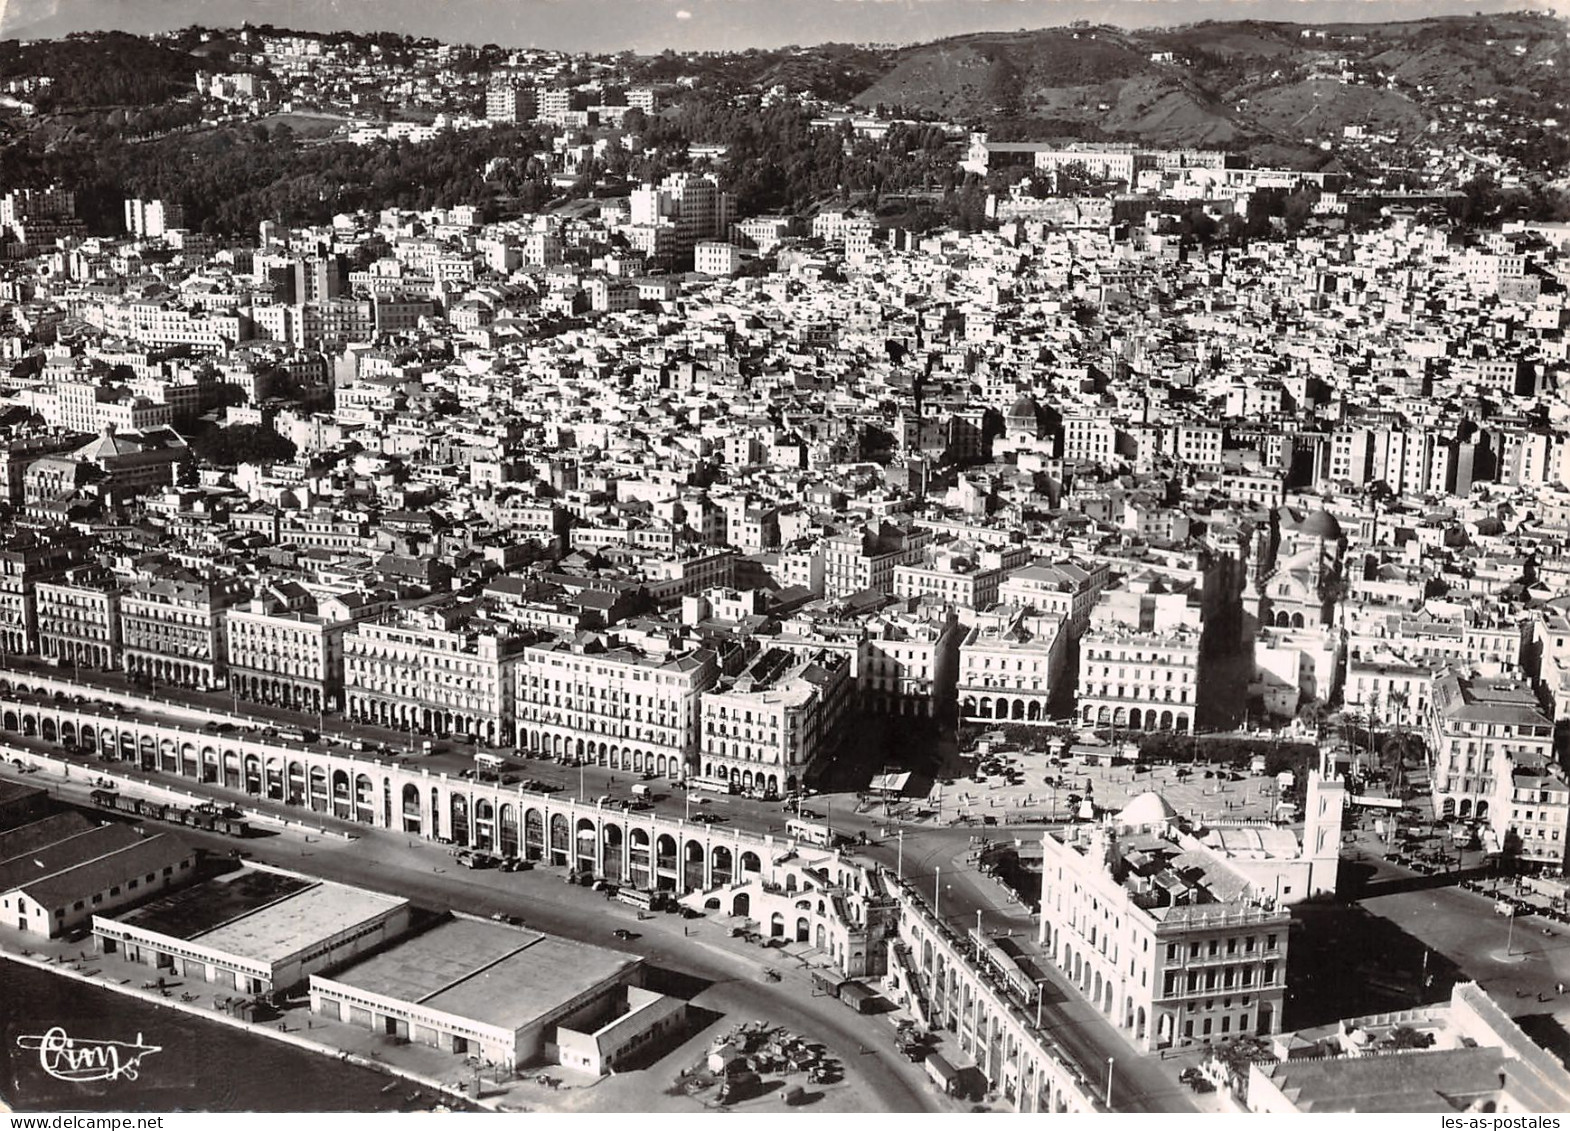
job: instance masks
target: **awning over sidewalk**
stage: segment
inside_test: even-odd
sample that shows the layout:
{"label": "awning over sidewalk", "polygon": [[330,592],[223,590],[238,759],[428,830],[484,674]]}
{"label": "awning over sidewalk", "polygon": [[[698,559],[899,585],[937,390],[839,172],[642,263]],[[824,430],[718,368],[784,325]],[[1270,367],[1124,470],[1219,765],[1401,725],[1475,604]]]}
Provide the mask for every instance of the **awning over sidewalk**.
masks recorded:
{"label": "awning over sidewalk", "polygon": [[883,774],[875,776],[870,783],[869,790],[873,792],[899,794],[903,793],[912,775],[908,772],[894,774]]}

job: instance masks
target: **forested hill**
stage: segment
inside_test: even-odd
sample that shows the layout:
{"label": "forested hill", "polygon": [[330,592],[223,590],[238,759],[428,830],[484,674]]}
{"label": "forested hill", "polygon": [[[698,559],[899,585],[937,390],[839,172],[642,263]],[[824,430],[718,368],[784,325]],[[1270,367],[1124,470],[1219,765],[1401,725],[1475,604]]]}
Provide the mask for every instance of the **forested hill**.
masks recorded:
{"label": "forested hill", "polygon": [[[51,80],[30,99],[40,112],[153,106],[191,92],[198,63],[190,50],[195,43],[159,42],[123,33],[83,33],[60,40],[23,42],[12,40],[0,41],[0,79],[41,75]],[[200,63],[208,71],[226,69],[222,60],[209,51]]]}
{"label": "forested hill", "polygon": [[1350,124],[1410,137],[1446,119],[1450,108],[1492,99],[1497,109],[1541,112],[1570,105],[1570,62],[1565,21],[1524,13],[1354,25],[1309,25],[1244,21],[1135,32],[1088,26],[960,37],[898,51],[890,68],[856,96],[857,103],[974,122],[990,121],[994,136],[1019,138],[1060,135],[1099,136],[1177,145],[1245,146],[1255,142],[1299,144]]}

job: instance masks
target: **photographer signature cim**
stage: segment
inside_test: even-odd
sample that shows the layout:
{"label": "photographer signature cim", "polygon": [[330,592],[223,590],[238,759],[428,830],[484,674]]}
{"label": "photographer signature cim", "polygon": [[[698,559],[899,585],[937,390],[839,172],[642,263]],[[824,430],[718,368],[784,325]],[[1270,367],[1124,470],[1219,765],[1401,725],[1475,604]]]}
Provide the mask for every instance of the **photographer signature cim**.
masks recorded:
{"label": "photographer signature cim", "polygon": [[122,1080],[134,1081],[139,1077],[142,1058],[161,1051],[161,1047],[143,1043],[141,1034],[132,1042],[71,1038],[63,1027],[55,1026],[42,1035],[21,1035],[16,1039],[20,1048],[38,1051],[40,1066],[45,1073],[58,1080],[77,1083]]}

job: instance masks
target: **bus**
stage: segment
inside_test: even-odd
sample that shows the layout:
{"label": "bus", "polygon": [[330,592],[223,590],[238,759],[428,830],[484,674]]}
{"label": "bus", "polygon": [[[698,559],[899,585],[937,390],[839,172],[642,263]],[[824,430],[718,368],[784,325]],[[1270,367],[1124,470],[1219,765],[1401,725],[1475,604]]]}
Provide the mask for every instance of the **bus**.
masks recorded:
{"label": "bus", "polygon": [[786,821],[786,831],[787,835],[817,846],[828,847],[833,844],[834,838],[831,829],[826,825],[795,819]]}
{"label": "bus", "polygon": [[620,887],[612,898],[641,910],[652,911],[660,911],[666,904],[667,893],[660,891],[650,891],[627,887]]}
{"label": "bus", "polygon": [[688,787],[695,790],[727,794],[733,794],[737,792],[737,787],[735,782],[728,778],[720,777],[713,778],[707,777],[694,777],[687,780]]}

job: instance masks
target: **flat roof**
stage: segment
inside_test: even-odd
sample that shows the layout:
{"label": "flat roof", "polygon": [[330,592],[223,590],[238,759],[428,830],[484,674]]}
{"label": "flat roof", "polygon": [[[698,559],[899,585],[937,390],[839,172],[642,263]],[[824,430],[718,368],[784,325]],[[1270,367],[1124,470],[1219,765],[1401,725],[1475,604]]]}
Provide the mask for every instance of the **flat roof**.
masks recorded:
{"label": "flat roof", "polygon": [[639,960],[618,952],[510,926],[456,918],[345,970],[331,979],[348,987],[432,1009],[504,1029],[520,1029],[555,1010],[599,984],[636,965]]}
{"label": "flat roof", "polygon": [[266,962],[280,962],[303,949],[406,905],[406,900],[327,881],[248,868],[242,871],[166,896],[120,919],[122,923],[188,941],[241,958]]}
{"label": "flat roof", "polygon": [[271,962],[282,961],[308,947],[405,906],[407,901],[336,884],[324,882],[219,926],[198,939],[201,945],[246,958]]}
{"label": "flat roof", "polygon": [[126,925],[189,941],[226,922],[309,887],[312,881],[305,878],[247,868],[165,895],[117,919]]}

